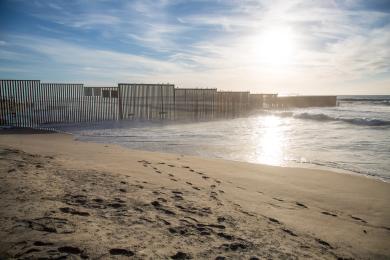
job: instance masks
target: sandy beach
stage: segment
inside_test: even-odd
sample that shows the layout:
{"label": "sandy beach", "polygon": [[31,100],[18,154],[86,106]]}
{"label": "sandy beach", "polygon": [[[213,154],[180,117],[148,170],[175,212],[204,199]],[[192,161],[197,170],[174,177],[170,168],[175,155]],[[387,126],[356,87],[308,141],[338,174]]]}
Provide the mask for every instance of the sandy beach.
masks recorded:
{"label": "sandy beach", "polygon": [[114,258],[153,259],[316,259],[390,259],[390,184],[382,181],[355,175],[308,169],[275,167],[213,159],[204,159],[188,156],[128,150],[114,145],[107,145],[75,141],[71,135],[22,131],[0,134],[0,166],[0,259],[66,259],[107,259]]}

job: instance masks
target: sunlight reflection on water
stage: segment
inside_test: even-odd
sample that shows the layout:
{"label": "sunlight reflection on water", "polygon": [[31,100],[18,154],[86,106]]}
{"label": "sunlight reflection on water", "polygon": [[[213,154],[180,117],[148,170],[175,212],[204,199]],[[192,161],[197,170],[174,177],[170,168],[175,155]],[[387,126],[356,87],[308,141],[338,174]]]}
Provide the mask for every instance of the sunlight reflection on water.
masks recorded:
{"label": "sunlight reflection on water", "polygon": [[283,151],[285,147],[285,131],[283,127],[281,127],[281,118],[274,116],[268,116],[263,118],[261,123],[263,127],[263,133],[260,135],[256,135],[255,145],[257,160],[260,163],[272,165],[282,165],[284,161]]}

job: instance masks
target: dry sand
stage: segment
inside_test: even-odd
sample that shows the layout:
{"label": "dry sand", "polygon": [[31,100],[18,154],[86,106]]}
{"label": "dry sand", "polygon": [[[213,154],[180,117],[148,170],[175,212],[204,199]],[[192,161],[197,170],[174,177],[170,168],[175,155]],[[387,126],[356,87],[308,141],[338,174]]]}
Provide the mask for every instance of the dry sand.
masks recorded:
{"label": "dry sand", "polygon": [[119,258],[150,259],[300,259],[304,258],[325,259],[390,259],[390,187],[388,183],[364,177],[310,169],[285,168],[168,154],[126,150],[117,146],[74,141],[72,136],[61,134],[31,134],[20,132],[16,134],[0,134],[0,258],[13,258],[28,259],[37,258],[70,259],[87,258],[96,259]]}

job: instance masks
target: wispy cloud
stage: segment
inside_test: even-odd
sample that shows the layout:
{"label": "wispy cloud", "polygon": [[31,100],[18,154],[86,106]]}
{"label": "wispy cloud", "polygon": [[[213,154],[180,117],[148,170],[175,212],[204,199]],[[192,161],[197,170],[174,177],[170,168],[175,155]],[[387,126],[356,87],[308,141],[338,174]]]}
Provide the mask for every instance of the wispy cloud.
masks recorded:
{"label": "wispy cloud", "polygon": [[[390,77],[390,8],[382,1],[315,1],[293,0],[289,1],[245,0],[210,1],[196,0],[156,0],[118,1],[114,3],[102,0],[90,2],[85,0],[67,1],[23,1],[29,11],[28,15],[38,20],[34,26],[40,33],[13,32],[3,31],[0,40],[0,65],[4,66],[9,60],[14,59],[8,65],[10,70],[31,68],[46,58],[48,62],[39,66],[40,70],[57,70],[53,75],[67,74],[63,78],[77,77],[88,82],[145,81],[168,81],[190,87],[202,86],[230,89],[251,89],[255,91],[299,92],[318,92],[349,91],[354,88],[350,82],[361,82],[355,86],[360,89],[381,78],[383,82],[388,82]],[[264,32],[273,28],[289,28],[294,47],[291,59],[282,67],[275,67],[258,53],[262,51],[261,38]],[[380,83],[377,92],[386,92],[385,84]]]}
{"label": "wispy cloud", "polygon": [[[72,71],[76,74],[83,73],[88,76],[89,81],[92,76],[104,81],[109,82],[120,80],[131,80],[138,77],[152,76],[161,73],[179,73],[185,71],[176,64],[142,56],[101,49],[91,49],[75,44],[54,39],[38,37],[22,36],[10,36],[15,47],[21,47],[25,48],[27,53],[32,52],[36,54],[41,55],[45,58],[47,64],[42,64],[44,67],[53,63],[73,67],[67,76],[71,77]],[[26,57],[22,54],[17,55],[0,53],[0,58],[13,58],[14,61],[19,60],[21,63]],[[28,45],[24,44],[28,42]]]}

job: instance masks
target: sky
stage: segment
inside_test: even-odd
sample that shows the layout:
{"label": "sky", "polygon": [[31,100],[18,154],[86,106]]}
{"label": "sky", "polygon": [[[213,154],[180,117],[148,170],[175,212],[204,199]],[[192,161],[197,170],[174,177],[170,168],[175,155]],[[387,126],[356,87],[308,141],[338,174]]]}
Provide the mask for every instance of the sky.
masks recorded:
{"label": "sky", "polygon": [[173,83],[176,87],[191,88],[215,88],[234,91],[250,91],[254,93],[305,94],[390,94],[390,0],[384,0],[223,0],[136,0],[132,1],[118,0],[0,0],[0,79],[39,79],[43,82],[76,82],[91,86],[115,86],[119,83]]}

